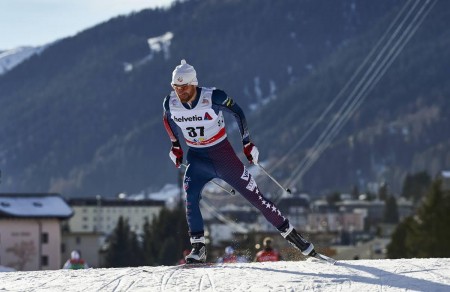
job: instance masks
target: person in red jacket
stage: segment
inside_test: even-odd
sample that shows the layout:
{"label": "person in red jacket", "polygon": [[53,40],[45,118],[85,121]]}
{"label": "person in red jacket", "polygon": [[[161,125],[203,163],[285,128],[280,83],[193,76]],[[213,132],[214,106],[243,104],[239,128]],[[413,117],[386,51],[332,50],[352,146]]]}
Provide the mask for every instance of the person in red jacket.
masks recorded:
{"label": "person in red jacket", "polygon": [[275,249],[273,249],[272,244],[272,238],[268,237],[266,237],[263,241],[264,249],[258,252],[255,259],[256,263],[257,262],[280,261],[282,259],[280,253]]}
{"label": "person in red jacket", "polygon": [[219,263],[243,263],[247,262],[247,259],[243,256],[239,256],[235,251],[233,247],[229,246],[228,245],[225,249],[225,254],[216,261]]}

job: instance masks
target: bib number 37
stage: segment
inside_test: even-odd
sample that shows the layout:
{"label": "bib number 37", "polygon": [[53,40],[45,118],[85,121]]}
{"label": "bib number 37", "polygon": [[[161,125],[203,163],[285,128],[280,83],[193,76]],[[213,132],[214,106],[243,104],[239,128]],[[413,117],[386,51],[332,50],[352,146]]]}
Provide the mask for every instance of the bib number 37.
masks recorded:
{"label": "bib number 37", "polygon": [[186,130],[188,131],[188,135],[191,137],[204,136],[204,127],[202,126],[198,126],[200,127],[187,127]]}

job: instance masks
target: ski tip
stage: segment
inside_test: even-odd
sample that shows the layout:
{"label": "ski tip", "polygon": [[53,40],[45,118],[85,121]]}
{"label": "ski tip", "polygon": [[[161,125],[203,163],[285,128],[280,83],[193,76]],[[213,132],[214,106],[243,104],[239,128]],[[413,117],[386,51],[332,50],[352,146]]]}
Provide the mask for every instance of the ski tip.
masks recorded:
{"label": "ski tip", "polygon": [[318,253],[313,257],[317,259],[318,259],[323,262],[325,262],[332,265],[335,265],[337,261],[334,259],[319,253]]}

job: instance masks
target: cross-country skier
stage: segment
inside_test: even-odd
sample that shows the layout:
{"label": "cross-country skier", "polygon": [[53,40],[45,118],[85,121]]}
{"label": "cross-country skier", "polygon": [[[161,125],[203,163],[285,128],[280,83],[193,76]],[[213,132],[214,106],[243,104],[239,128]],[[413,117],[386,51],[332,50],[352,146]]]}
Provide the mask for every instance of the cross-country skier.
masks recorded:
{"label": "cross-country skier", "polygon": [[186,214],[192,248],[190,254],[186,256],[186,263],[206,262],[206,251],[204,233],[204,225],[199,203],[204,185],[214,178],[220,178],[229,184],[262,213],[265,217],[281,234],[285,238],[305,255],[313,256],[316,254],[313,244],[307,241],[298,233],[275,205],[261,193],[254,179],[237,156],[227,138],[225,121],[222,112],[229,112],[234,116],[239,127],[242,140],[244,153],[250,163],[257,163],[259,154],[257,147],[251,142],[245,116],[242,110],[235,101],[222,90],[206,87],[199,87],[195,69],[184,60],[181,60],[181,64],[174,69],[171,83],[173,90],[164,100],[164,112],[163,117],[164,125],[172,143],[169,156],[179,169],[183,161],[183,152],[178,135],[177,126],[180,128],[188,147],[187,158],[188,165],[184,177],[184,188],[186,192]]}

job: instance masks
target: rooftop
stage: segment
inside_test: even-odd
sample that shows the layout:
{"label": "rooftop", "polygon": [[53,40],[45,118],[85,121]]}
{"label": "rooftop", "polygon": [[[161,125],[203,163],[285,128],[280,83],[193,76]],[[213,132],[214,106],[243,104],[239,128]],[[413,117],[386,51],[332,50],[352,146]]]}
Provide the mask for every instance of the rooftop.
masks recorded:
{"label": "rooftop", "polygon": [[69,218],[73,215],[73,211],[70,207],[60,195],[55,193],[0,193],[0,217],[38,218],[49,217],[63,219]]}

